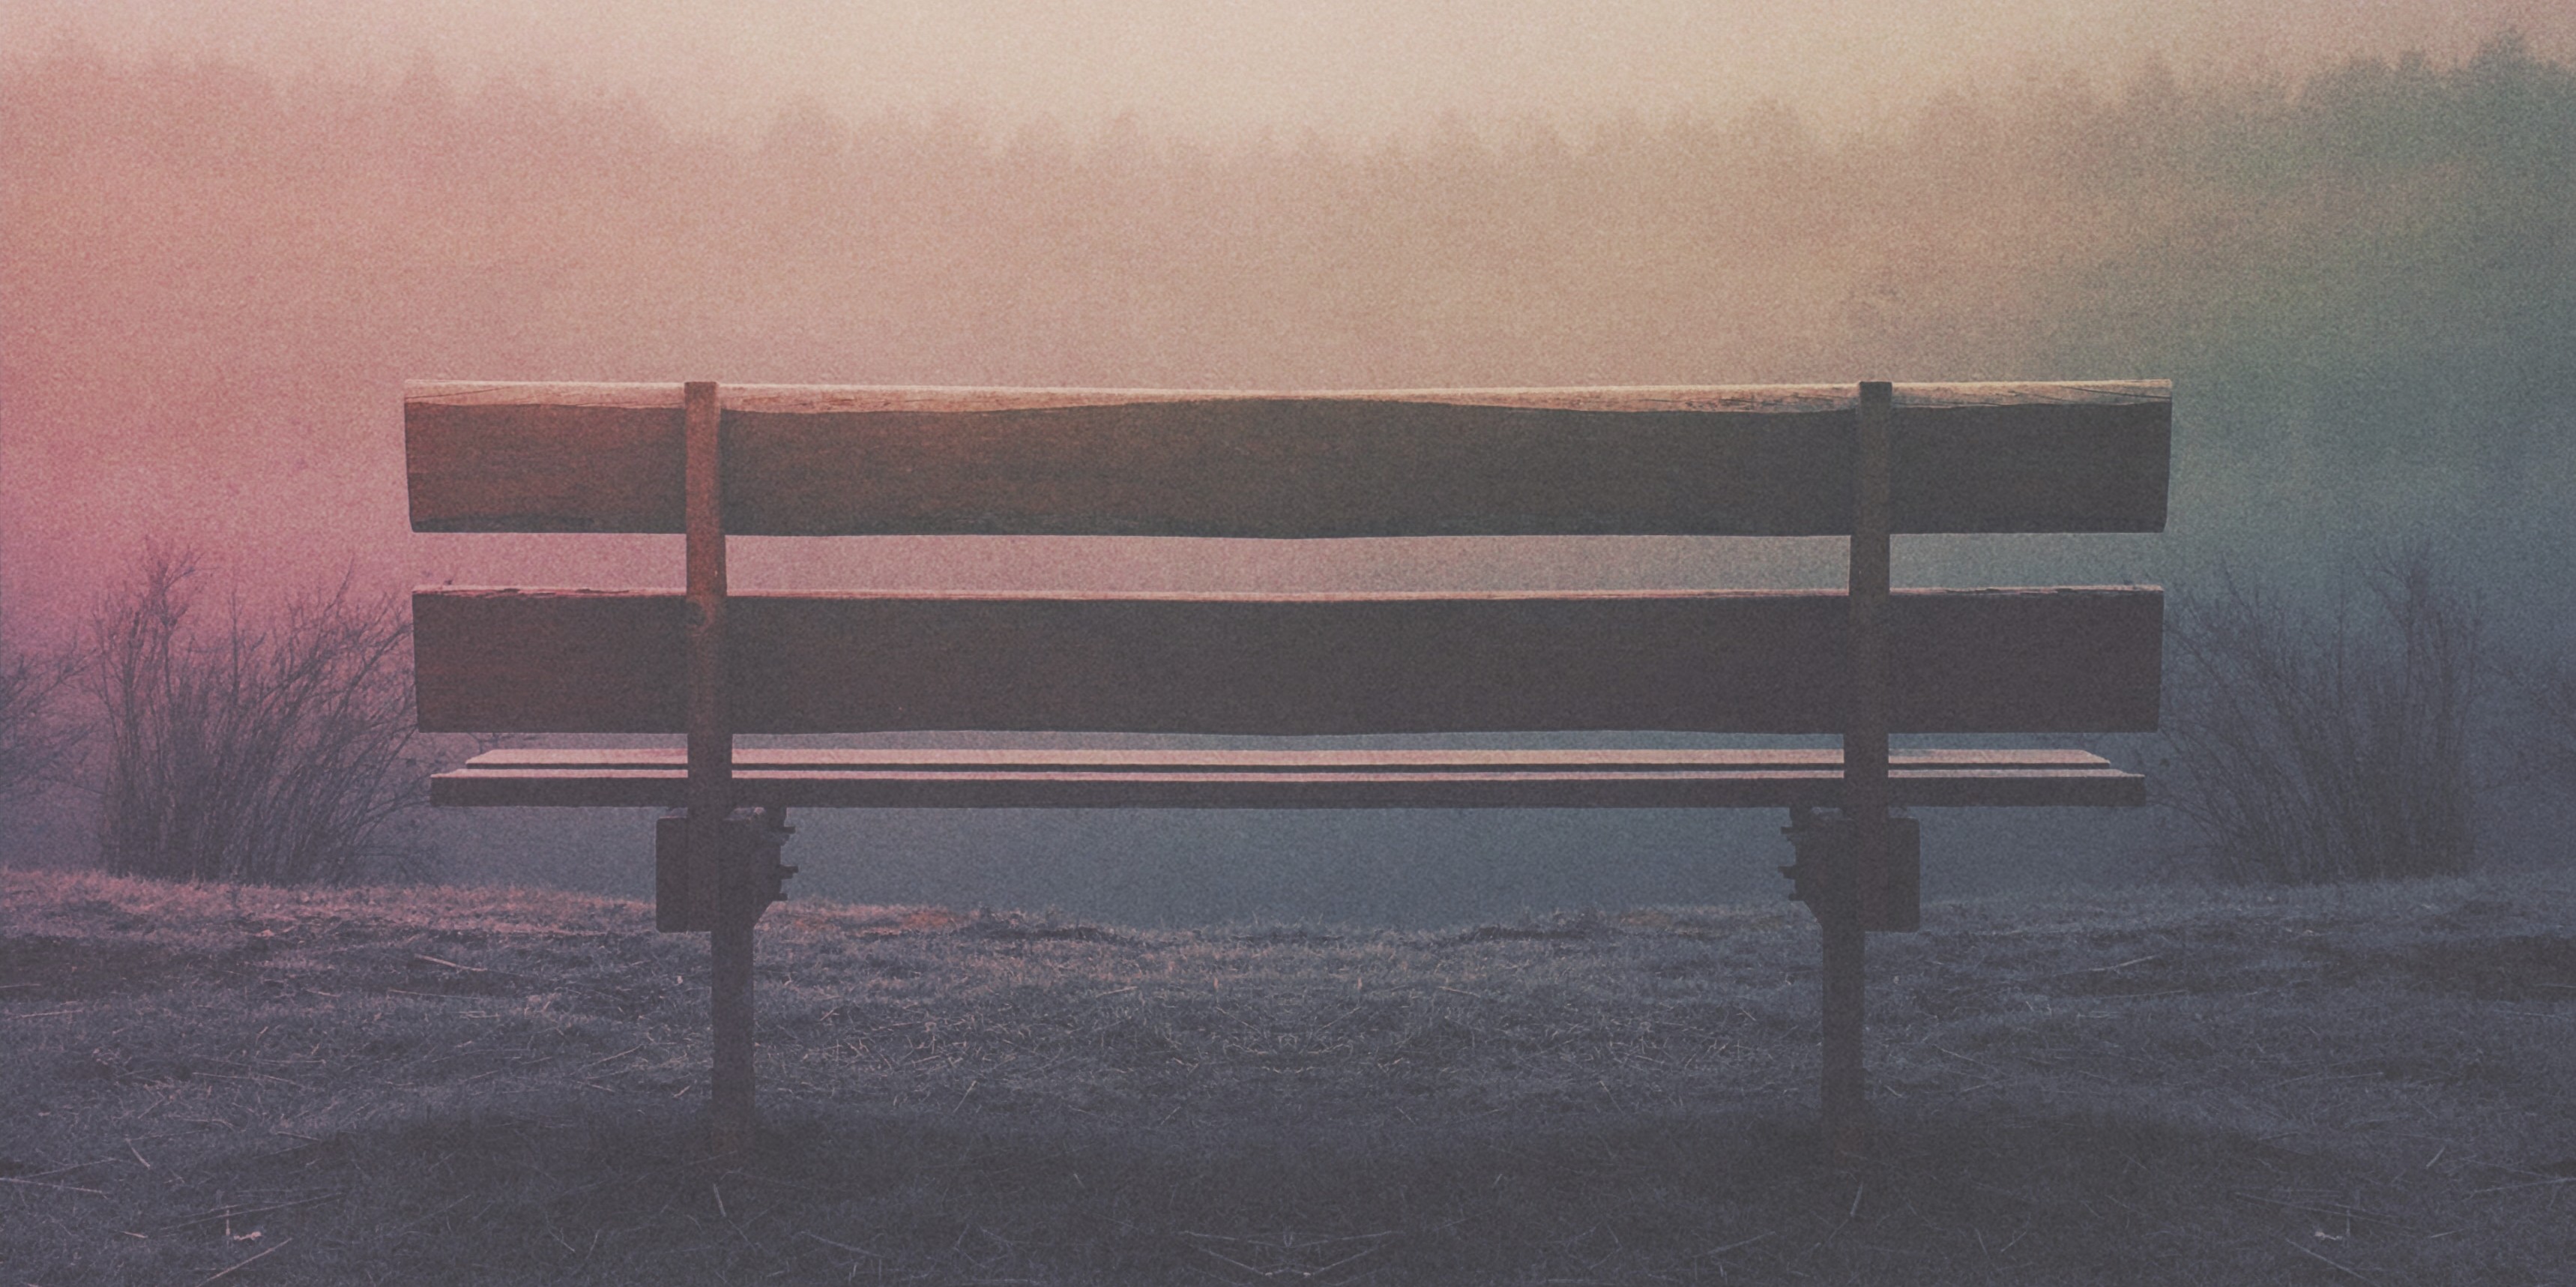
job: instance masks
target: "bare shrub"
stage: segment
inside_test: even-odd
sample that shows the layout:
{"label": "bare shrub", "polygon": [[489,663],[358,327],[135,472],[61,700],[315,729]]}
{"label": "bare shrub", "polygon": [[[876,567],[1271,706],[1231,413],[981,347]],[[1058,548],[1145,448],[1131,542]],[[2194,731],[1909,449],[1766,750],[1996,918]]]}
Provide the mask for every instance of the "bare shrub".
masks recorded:
{"label": "bare shrub", "polygon": [[2570,794],[2576,794],[2576,654],[2560,654],[2545,665],[2519,668],[2514,672],[2514,685],[2529,718],[2520,747],[2526,768],[2535,777]]}
{"label": "bare shrub", "polygon": [[330,590],[293,597],[263,622],[248,620],[236,599],[219,626],[200,626],[192,556],[149,545],[125,586],[93,614],[86,680],[99,719],[99,844],[103,865],[115,874],[288,885],[342,882],[386,860],[400,866],[414,854],[394,842],[408,813],[424,803],[408,652],[409,624],[401,599],[362,597],[347,576]]}
{"label": "bare shrub", "polygon": [[2362,594],[2344,593],[2330,613],[2304,610],[2260,587],[2229,577],[2214,594],[2178,597],[2167,630],[2169,683],[2163,725],[2170,756],[2161,802],[2186,822],[2211,873],[2228,881],[2294,884],[2458,873],[2475,862],[2477,783],[2471,731],[2485,688],[2482,616],[2476,604],[2444,583],[2429,551],[2420,548],[2384,560],[2360,578]]}
{"label": "bare shrub", "polygon": [[80,728],[60,718],[58,699],[71,671],[59,660],[21,655],[0,658],[0,818],[6,818],[47,784],[78,744]]}

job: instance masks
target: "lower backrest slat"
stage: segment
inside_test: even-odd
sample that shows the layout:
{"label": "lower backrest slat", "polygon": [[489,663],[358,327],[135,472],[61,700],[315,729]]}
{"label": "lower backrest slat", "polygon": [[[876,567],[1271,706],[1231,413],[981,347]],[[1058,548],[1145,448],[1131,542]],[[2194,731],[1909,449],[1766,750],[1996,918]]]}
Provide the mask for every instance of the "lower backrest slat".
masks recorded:
{"label": "lower backrest slat", "polygon": [[[747,733],[839,733],[902,730],[1085,731],[1272,735],[1609,730],[1827,734],[1843,728],[1845,600],[1841,593],[1797,591],[1418,595],[1084,595],[739,594],[728,602],[734,728]],[[1895,732],[2104,732],[2152,730],[2159,693],[2162,593],[2150,587],[1898,591],[1891,606]],[[421,726],[430,731],[640,733],[683,730],[683,599],[677,593],[436,589],[414,595]]]}

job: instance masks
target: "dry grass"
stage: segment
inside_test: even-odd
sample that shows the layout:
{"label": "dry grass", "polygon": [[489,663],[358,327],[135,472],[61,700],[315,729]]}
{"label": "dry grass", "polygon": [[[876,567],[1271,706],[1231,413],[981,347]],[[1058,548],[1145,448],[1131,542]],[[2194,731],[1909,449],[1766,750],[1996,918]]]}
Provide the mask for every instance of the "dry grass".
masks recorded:
{"label": "dry grass", "polygon": [[1930,907],[1923,935],[1873,939],[1872,1064],[1885,1156],[1850,1175],[1814,1163],[1814,933],[1799,908],[1630,912],[1433,934],[1253,927],[1146,932],[1028,917],[782,904],[763,927],[760,968],[765,1136],[749,1157],[702,1156],[704,940],[652,934],[642,906],[566,895],[474,890],[239,891],[8,871],[0,933],[0,1281],[12,1284],[485,1282],[1552,1283],[1588,1282],[2561,1283],[2576,1257],[2576,880],[2520,877],[2225,897],[2176,892]]}
{"label": "dry grass", "polygon": [[2476,867],[2483,711],[2492,675],[2481,606],[2444,577],[2428,545],[2390,554],[2358,575],[2331,612],[2311,612],[2258,585],[2224,576],[2215,592],[2178,595],[2165,637],[2174,677],[2161,739],[2172,754],[2159,799],[2195,836],[2210,873],[2237,883],[2306,884],[2460,874]]}

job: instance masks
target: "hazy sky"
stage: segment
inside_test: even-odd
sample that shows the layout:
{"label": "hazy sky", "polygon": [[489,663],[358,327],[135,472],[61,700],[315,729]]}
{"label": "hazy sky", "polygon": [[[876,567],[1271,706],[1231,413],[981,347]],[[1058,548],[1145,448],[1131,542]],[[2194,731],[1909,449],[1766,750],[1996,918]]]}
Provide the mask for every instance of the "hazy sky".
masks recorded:
{"label": "hazy sky", "polygon": [[2158,54],[2179,68],[2307,65],[2319,59],[2420,48],[2446,62],[2510,25],[2550,57],[2576,55],[2576,5],[2563,0],[1479,0],[952,0],[942,3],[871,0],[376,0],[0,0],[0,46],[39,51],[69,32],[117,52],[216,52],[286,71],[313,66],[391,75],[425,57],[467,83],[494,72],[548,74],[587,88],[645,91],[693,122],[736,126],[765,120],[783,98],[803,93],[842,113],[963,104],[1003,123],[1042,111],[1078,125],[1132,108],[1151,126],[1191,131],[1273,126],[1375,132],[1455,109],[1477,116],[1548,115],[1571,123],[1630,108],[1653,114],[1686,105],[1724,114],[1765,96],[1791,101],[1825,122],[1851,122],[1949,83],[2074,68],[2116,79]]}

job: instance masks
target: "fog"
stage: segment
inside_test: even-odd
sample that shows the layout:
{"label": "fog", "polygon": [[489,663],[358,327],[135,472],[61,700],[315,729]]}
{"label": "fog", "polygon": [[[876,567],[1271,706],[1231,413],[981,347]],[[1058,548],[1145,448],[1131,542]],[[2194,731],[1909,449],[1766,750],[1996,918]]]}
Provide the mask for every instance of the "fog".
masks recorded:
{"label": "fog", "polygon": [[1151,127],[1203,136],[1270,129],[1375,134],[1412,128],[1445,112],[1577,123],[1619,113],[1732,112],[1768,97],[1835,124],[1886,118],[1928,94],[2021,79],[2117,76],[2150,59],[2229,72],[2300,70],[2355,56],[2461,58],[2509,26],[2551,58],[2576,53],[2576,13],[2551,0],[2176,0],[1950,0],[1894,5],[1858,0],[1505,0],[1480,4],[1317,0],[1295,5],[1171,0],[968,0],[931,6],[845,0],[612,0],[552,5],[466,0],[354,6],[334,0],[11,0],[0,8],[0,40],[21,51],[70,36],[122,55],[213,56],[290,74],[379,75],[428,60],[468,82],[503,73],[604,94],[639,93],[688,127],[756,128],[781,104],[800,95],[842,115],[958,107],[1010,124],[1042,114],[1082,126],[1134,111]]}
{"label": "fog", "polygon": [[[398,382],[430,377],[1299,388],[2024,378],[2172,378],[2178,383],[2172,532],[2162,537],[1899,542],[1900,584],[2204,579],[2226,565],[2315,586],[2374,545],[2431,534],[2516,639],[2563,637],[2576,593],[2562,553],[2576,482],[2576,83],[2557,6],[2285,7],[1962,7],[1900,22],[1873,6],[1609,9],[1408,7],[1401,18],[1308,23],[1184,6],[972,7],[933,27],[850,6],[775,7],[731,24],[711,5],[535,14],[451,3],[356,21],[327,6],[20,5],[8,5],[0,148],[0,628],[21,645],[64,639],[146,534],[193,545],[252,596],[357,568],[368,580],[674,585],[675,541],[414,536],[405,529]],[[1769,896],[1777,818],[1614,815],[907,815],[807,817],[807,884],[855,899],[1042,905],[1166,916],[1333,915],[1422,920],[1562,905]],[[1664,586],[1831,583],[1835,542],[1568,541],[1262,543],[860,540],[740,543],[738,586]],[[1927,825],[1931,894],[2131,873],[2151,844],[2134,819],[2084,815]],[[446,823],[455,873],[644,890],[644,823],[560,815]],[[1486,901],[1438,903],[1442,882]]]}

